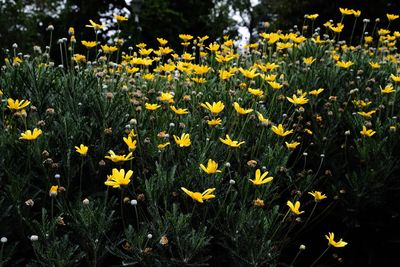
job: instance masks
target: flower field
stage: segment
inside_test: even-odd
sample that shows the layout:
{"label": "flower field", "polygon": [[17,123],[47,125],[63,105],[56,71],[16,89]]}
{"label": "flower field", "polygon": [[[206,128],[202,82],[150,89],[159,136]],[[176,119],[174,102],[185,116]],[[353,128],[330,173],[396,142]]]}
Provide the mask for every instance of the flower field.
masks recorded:
{"label": "flower field", "polygon": [[[362,20],[360,11],[341,8],[336,21],[320,23],[317,14],[306,15],[303,27],[287,32],[262,32],[257,41],[241,47],[227,35],[217,40],[185,34],[177,36],[182,42],[180,49],[169,48],[167,39],[159,38],[155,47],[141,43],[128,46],[117,33],[108,40],[100,41],[105,25],[89,20],[86,30],[87,40],[76,40],[74,28],[69,29],[65,39],[51,40],[47,48],[35,47],[30,55],[20,53],[16,44],[11,48],[0,71],[0,191],[1,266],[315,266],[357,262],[356,252],[369,253],[378,247],[389,250],[394,247],[385,242],[385,233],[398,221],[399,179],[399,83],[397,40],[400,34],[391,24],[399,16],[390,14],[378,21]],[[380,241],[366,248],[373,228],[383,230],[375,235]],[[128,18],[115,16],[120,28]],[[350,38],[340,38],[346,28],[352,32]],[[56,46],[58,54],[49,53]]]}

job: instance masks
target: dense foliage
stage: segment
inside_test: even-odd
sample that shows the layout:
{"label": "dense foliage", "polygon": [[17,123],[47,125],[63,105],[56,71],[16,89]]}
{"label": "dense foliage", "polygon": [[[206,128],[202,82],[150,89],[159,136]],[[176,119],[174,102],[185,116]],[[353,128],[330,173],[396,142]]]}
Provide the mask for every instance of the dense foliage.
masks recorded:
{"label": "dense foliage", "polygon": [[[6,266],[109,266],[113,265],[164,266],[224,265],[229,266],[308,266],[323,262],[331,266],[344,261],[350,264],[384,264],[399,238],[393,230],[398,221],[399,181],[399,77],[396,41],[400,34],[386,24],[397,19],[396,15],[388,15],[382,26],[364,20],[363,38],[340,39],[343,24],[330,23],[315,31],[318,15],[310,14],[304,22],[309,27],[289,32],[262,32],[257,41],[240,50],[234,41],[225,35],[218,43],[205,36],[179,35],[180,48],[173,50],[166,39],[157,39],[157,47],[141,43],[129,49],[122,49],[123,40],[117,31],[107,45],[96,42],[104,26],[95,21],[87,22],[86,32],[92,41],[80,40],[74,28],[68,29],[69,39],[50,43],[60,54],[48,56],[50,49],[36,46],[32,55],[19,54],[18,45],[11,48],[0,73],[1,118],[0,123],[0,201],[1,265]],[[342,20],[353,21],[361,15],[355,10],[341,9]],[[127,22],[125,17],[115,16],[118,27]],[[54,64],[51,56],[60,56],[61,65]]]}

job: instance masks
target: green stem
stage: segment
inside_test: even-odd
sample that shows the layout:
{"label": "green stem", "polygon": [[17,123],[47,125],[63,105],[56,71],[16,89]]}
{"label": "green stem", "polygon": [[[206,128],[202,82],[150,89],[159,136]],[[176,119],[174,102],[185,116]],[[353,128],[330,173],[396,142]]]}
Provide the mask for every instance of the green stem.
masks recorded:
{"label": "green stem", "polygon": [[310,266],[311,267],[315,266],[315,265],[323,256],[328,250],[330,247],[328,246],[323,252]]}

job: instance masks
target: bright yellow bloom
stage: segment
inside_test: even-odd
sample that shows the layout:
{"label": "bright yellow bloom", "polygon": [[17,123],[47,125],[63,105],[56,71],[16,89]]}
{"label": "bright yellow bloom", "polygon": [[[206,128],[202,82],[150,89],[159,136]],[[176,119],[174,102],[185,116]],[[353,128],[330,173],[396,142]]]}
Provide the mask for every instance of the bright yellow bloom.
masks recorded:
{"label": "bright yellow bloom", "polygon": [[271,182],[273,179],[273,177],[265,177],[267,176],[269,172],[268,171],[264,172],[261,176],[261,170],[259,169],[257,169],[255,173],[255,180],[249,179],[254,185],[262,185]]}
{"label": "bright yellow bloom", "polygon": [[58,185],[55,185],[51,186],[51,187],[49,191],[49,195],[51,196],[55,196],[57,195],[59,186]]}
{"label": "bright yellow bloom", "polygon": [[315,62],[316,59],[311,56],[312,57],[304,58],[303,57],[303,61],[306,65],[310,65]]}
{"label": "bright yellow bloom", "polygon": [[76,146],[75,145],[76,152],[83,156],[86,156],[88,152],[88,149],[90,149],[86,146],[82,144],[80,144],[80,147]]}
{"label": "bright yellow bloom", "polygon": [[352,9],[343,8],[339,8],[340,13],[343,15],[353,15],[354,10]]}
{"label": "bright yellow bloom", "polygon": [[390,77],[394,82],[400,82],[400,76],[396,76],[393,74],[391,74]]}
{"label": "bright yellow bloom", "polygon": [[247,78],[252,79],[258,76],[260,75],[257,72],[256,74],[256,69],[251,70],[239,69],[240,72]]}
{"label": "bright yellow bloom", "polygon": [[309,94],[314,95],[318,95],[324,91],[324,89],[322,88],[318,88],[320,89],[313,90],[309,92]]}
{"label": "bright yellow bloom", "polygon": [[164,102],[173,103],[174,103],[173,96],[174,98],[174,95],[170,93],[167,93],[161,92],[160,97],[159,95],[159,100]]}
{"label": "bright yellow bloom", "polygon": [[370,65],[372,69],[378,69],[382,66],[378,63],[376,62],[369,62],[369,66]]}
{"label": "bright yellow bloom", "polygon": [[215,118],[217,119],[208,120],[207,123],[208,125],[213,126],[220,125],[222,122],[223,121],[219,118]]}
{"label": "bright yellow bloom", "polygon": [[364,136],[371,137],[376,133],[376,132],[371,129],[366,130],[368,129],[364,126],[363,127],[361,132],[360,130],[360,134]]}
{"label": "bright yellow bloom", "polygon": [[81,54],[74,54],[72,58],[73,61],[78,62],[86,62],[86,56],[85,56]]}
{"label": "bright yellow bloom", "polygon": [[283,85],[274,81],[269,81],[268,83],[273,89],[278,90],[282,88],[283,86]]}
{"label": "bright yellow bloom", "polygon": [[243,141],[238,141],[230,140],[232,139],[228,136],[230,135],[226,135],[226,139],[219,138],[219,140],[223,143],[227,145],[235,148],[239,148],[239,147],[246,142]]}
{"label": "bright yellow bloom", "polygon": [[91,25],[84,25],[89,28],[93,28],[95,30],[99,30],[104,29],[105,25],[102,24],[98,24],[93,21],[94,20],[89,20],[90,24]]}
{"label": "bright yellow bloom", "polygon": [[296,105],[303,105],[307,103],[308,103],[309,100],[306,98],[305,97],[306,93],[303,94],[299,97],[296,96],[298,95],[293,94],[292,98],[288,97],[287,98],[288,101]]}
{"label": "bright yellow bloom", "polygon": [[300,207],[300,202],[298,201],[296,201],[294,205],[291,201],[287,201],[287,205],[290,209],[295,215],[299,215],[305,212],[303,211],[299,211]]}
{"label": "bright yellow bloom", "polygon": [[380,87],[380,90],[382,94],[389,94],[395,92],[393,85],[390,84],[384,87],[386,88],[382,89],[381,85]]}
{"label": "bright yellow bloom", "polygon": [[225,70],[219,70],[219,77],[223,80],[229,79],[231,77],[235,75],[234,72]]}
{"label": "bright yellow bloom", "polygon": [[101,45],[101,47],[104,53],[112,53],[118,50],[119,49],[115,46]]}
{"label": "bright yellow bloom", "polygon": [[264,116],[259,112],[257,112],[257,117],[260,122],[265,125],[267,125],[271,122],[266,118],[264,118]]}
{"label": "bright yellow bloom", "polygon": [[40,129],[34,128],[33,132],[30,130],[28,130],[23,133],[20,134],[22,135],[18,138],[21,140],[26,140],[31,141],[35,140],[42,134],[42,130]]}
{"label": "bright yellow bloom", "polygon": [[128,20],[128,18],[127,17],[115,14],[114,13],[114,17],[117,21],[118,22],[123,22]]}
{"label": "bright yellow bloom", "polygon": [[157,41],[161,44],[159,45],[164,46],[169,42],[165,39],[161,38],[157,38]]}
{"label": "bright yellow bloom", "polygon": [[8,104],[7,107],[12,110],[19,110],[24,108],[28,106],[31,102],[27,100],[13,100],[12,98],[8,98],[7,101]]}
{"label": "bright yellow bloom", "polygon": [[282,125],[282,124],[277,125],[279,126],[272,126],[272,131],[276,134],[280,136],[284,137],[288,135],[293,133],[293,130],[285,131]]}
{"label": "bright yellow bloom", "polygon": [[249,93],[255,96],[261,97],[262,95],[263,97],[264,92],[262,90],[258,89],[253,89],[249,87],[248,90]]}
{"label": "bright yellow bloom", "polygon": [[371,117],[375,112],[376,114],[376,110],[372,110],[368,112],[360,111],[362,112],[357,112],[358,114],[366,118],[371,118]]}
{"label": "bright yellow bloom", "polygon": [[128,136],[127,138],[125,137],[123,137],[123,140],[128,147],[129,151],[131,152],[135,151],[135,150],[137,146],[137,140],[133,140],[132,136]]}
{"label": "bright yellow bloom", "polygon": [[343,247],[347,245],[348,243],[343,241],[341,238],[338,242],[334,241],[334,233],[330,232],[329,231],[328,235],[330,236],[326,235],[325,236],[328,241],[328,245],[330,245],[336,247]]}
{"label": "bright yellow bloom", "polygon": [[314,191],[312,192],[308,192],[308,194],[312,195],[314,198],[315,202],[318,202],[322,200],[327,198],[328,197],[324,194],[321,193],[323,192],[318,191]]}
{"label": "bright yellow bloom", "polygon": [[399,18],[399,15],[391,14],[386,14],[387,17],[389,21],[391,21],[395,20]]}
{"label": "bright yellow bloom", "polygon": [[188,134],[182,133],[181,137],[177,137],[176,135],[173,135],[174,139],[176,143],[177,144],[181,147],[187,147],[191,145],[190,135]]}
{"label": "bright yellow bloom", "polygon": [[82,45],[83,45],[88,49],[95,47],[97,44],[95,41],[81,41]]}
{"label": "bright yellow bloom", "polygon": [[129,170],[125,175],[125,171],[124,169],[120,169],[119,172],[115,167],[112,171],[112,175],[108,175],[107,178],[107,180],[104,185],[111,186],[114,188],[121,188],[119,187],[124,186],[128,185],[131,180],[131,176],[133,175],[133,171],[131,170]]}
{"label": "bright yellow bloom", "polygon": [[186,109],[178,108],[178,110],[175,106],[171,105],[170,108],[175,114],[180,115],[184,115],[189,114],[189,111]]}
{"label": "bright yellow bloom", "polygon": [[240,106],[237,102],[234,102],[233,107],[234,105],[234,107],[237,112],[238,113],[242,115],[245,115],[249,113],[253,112],[253,109],[245,109],[241,107]]}
{"label": "bright yellow bloom", "polygon": [[339,61],[335,64],[338,66],[342,68],[348,69],[346,68],[348,68],[354,64],[353,62],[349,61],[345,62],[347,61]]}
{"label": "bright yellow bloom", "polygon": [[295,150],[297,146],[301,144],[298,142],[290,142],[292,143],[285,142],[287,148],[293,150],[294,148]]}
{"label": "bright yellow bloom", "polygon": [[183,40],[185,42],[187,42],[191,40],[192,38],[193,40],[193,36],[188,34],[179,34],[179,38]]}
{"label": "bright yellow bloom", "polygon": [[218,170],[218,163],[211,159],[209,159],[207,163],[207,167],[206,167],[202,164],[200,164],[200,168],[205,172],[208,174],[220,173],[222,171]]}
{"label": "bright yellow bloom", "polygon": [[198,192],[193,192],[183,187],[181,187],[181,191],[182,190],[194,200],[198,202],[203,203],[205,199],[206,200],[210,199],[215,198],[215,195],[211,194],[217,189],[213,188],[210,188],[206,190],[202,193]]}
{"label": "bright yellow bloom", "polygon": [[108,150],[109,156],[105,156],[105,158],[109,159],[115,163],[119,162],[126,161],[133,159],[133,156],[131,151],[128,155],[116,155],[114,151],[112,150]]}
{"label": "bright yellow bloom", "polygon": [[201,103],[201,106],[206,109],[210,111],[211,113],[215,115],[220,113],[224,108],[225,107],[223,103],[220,101],[216,102],[218,103],[214,102],[213,101],[212,106],[209,102],[203,103]]}
{"label": "bright yellow bloom", "polygon": [[149,110],[153,111],[161,107],[161,105],[155,104],[145,103],[145,107],[148,111]]}
{"label": "bright yellow bloom", "polygon": [[341,23],[337,23],[336,26],[336,27],[332,25],[332,24],[328,26],[333,32],[338,33],[342,32],[342,31],[344,27],[345,26]]}
{"label": "bright yellow bloom", "polygon": [[168,142],[160,144],[156,147],[159,149],[163,149],[169,145],[170,145],[170,142]]}
{"label": "bright yellow bloom", "polygon": [[205,49],[207,49],[214,52],[218,51],[220,47],[220,45],[216,43],[210,43],[208,47]]}
{"label": "bright yellow bloom", "polygon": [[319,14],[312,14],[308,15],[309,14],[305,15],[306,18],[312,20],[314,20],[319,17]]}

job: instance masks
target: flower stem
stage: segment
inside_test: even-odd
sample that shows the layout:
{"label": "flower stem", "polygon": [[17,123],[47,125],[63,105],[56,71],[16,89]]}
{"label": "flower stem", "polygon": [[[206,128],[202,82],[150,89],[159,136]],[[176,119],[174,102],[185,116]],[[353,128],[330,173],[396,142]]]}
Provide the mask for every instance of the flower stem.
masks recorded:
{"label": "flower stem", "polygon": [[310,266],[311,267],[315,266],[315,265],[323,256],[328,250],[330,247],[328,246],[322,253]]}

